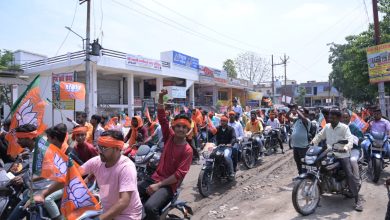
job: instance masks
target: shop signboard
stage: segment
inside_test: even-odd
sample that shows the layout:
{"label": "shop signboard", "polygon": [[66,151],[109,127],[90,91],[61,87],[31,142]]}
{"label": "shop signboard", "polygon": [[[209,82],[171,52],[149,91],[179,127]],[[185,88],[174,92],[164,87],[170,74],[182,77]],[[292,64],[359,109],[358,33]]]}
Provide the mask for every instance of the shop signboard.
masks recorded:
{"label": "shop signboard", "polygon": [[186,87],[170,86],[165,86],[167,87],[163,87],[168,91],[168,95],[170,99],[176,98],[180,98],[185,99],[186,97]]}
{"label": "shop signboard", "polygon": [[126,57],[126,64],[130,66],[135,66],[145,68],[153,69],[157,70],[161,70],[162,66],[162,65],[161,61],[153,59],[146,58],[138,55],[127,54]]}
{"label": "shop signboard", "polygon": [[372,47],[367,48],[367,57],[370,83],[372,83],[385,82],[390,81],[390,43],[386,43],[386,44],[377,45]]}
{"label": "shop signboard", "polygon": [[226,84],[227,82],[227,72],[225,71],[223,71],[209,67],[205,66],[199,66],[199,72],[200,76],[210,77],[214,79],[214,81],[219,83]]}
{"label": "shop signboard", "polygon": [[186,67],[191,69],[198,70],[199,68],[199,61],[198,59],[181,53],[174,51],[172,51],[172,63],[179,66]]}
{"label": "shop signboard", "polygon": [[248,100],[247,102],[247,106],[255,107],[259,107],[259,105],[260,101],[258,100]]}
{"label": "shop signboard", "polygon": [[214,84],[214,79],[210,77],[204,76],[200,75],[202,76],[199,76],[199,81],[202,83]]}
{"label": "shop signboard", "polygon": [[229,84],[234,85],[241,86],[241,81],[238,79],[233,78],[229,78],[230,80],[229,79]]}
{"label": "shop signboard", "polygon": [[75,100],[60,100],[60,82],[64,81],[73,82],[74,82],[74,75],[73,71],[68,73],[59,73],[57,74],[53,73],[52,76],[52,98],[53,104],[54,102],[53,108],[64,110],[75,110]]}
{"label": "shop signboard", "polygon": [[248,94],[248,99],[251,100],[261,100],[262,98],[262,93],[258,92],[249,91]]}

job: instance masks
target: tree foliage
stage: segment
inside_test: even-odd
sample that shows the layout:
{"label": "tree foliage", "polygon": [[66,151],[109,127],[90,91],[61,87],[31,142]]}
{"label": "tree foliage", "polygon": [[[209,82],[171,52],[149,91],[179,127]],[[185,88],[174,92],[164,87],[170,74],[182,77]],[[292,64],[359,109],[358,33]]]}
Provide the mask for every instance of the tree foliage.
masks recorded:
{"label": "tree foliage", "polygon": [[[330,78],[333,82],[333,84],[339,91],[343,93],[343,96],[357,103],[367,102],[372,103],[376,100],[377,92],[377,85],[369,83],[368,67],[366,49],[371,46],[375,46],[374,37],[374,28],[371,24],[367,30],[357,35],[352,35],[345,38],[347,42],[344,44],[329,43],[330,51],[329,62],[332,66],[332,71],[330,74]],[[378,8],[384,15],[380,22],[381,42],[382,43],[390,42],[390,0],[380,0]],[[386,84],[386,90],[389,91],[389,86]]]}
{"label": "tree foliage", "polygon": [[305,99],[306,91],[305,87],[299,87],[297,100],[297,104],[301,106],[305,106]]}
{"label": "tree foliage", "polygon": [[237,73],[235,64],[233,60],[231,59],[226,59],[228,60],[224,61],[223,65],[223,69],[227,72],[228,77],[235,78],[237,78]]}
{"label": "tree foliage", "polygon": [[13,60],[13,55],[11,51],[7,50],[0,50],[0,69],[8,69],[10,67]]}
{"label": "tree foliage", "polygon": [[269,79],[270,77],[270,67],[269,60],[266,59],[255,53],[251,52],[245,52],[238,55],[234,62],[237,68],[237,71],[240,77],[248,80],[255,83],[260,83],[265,81]]}

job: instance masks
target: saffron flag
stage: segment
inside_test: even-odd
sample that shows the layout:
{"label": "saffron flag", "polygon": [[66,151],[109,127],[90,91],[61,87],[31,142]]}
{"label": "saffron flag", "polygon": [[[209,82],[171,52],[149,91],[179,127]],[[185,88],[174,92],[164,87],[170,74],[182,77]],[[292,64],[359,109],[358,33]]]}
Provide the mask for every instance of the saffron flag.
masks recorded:
{"label": "saffron flag", "polygon": [[149,122],[152,122],[148,107],[146,104],[147,103],[144,103],[143,110],[143,116],[147,118]]}
{"label": "saffron flag", "polygon": [[363,133],[365,133],[367,130],[369,126],[369,124],[367,123],[355,113],[349,110],[348,111],[351,117],[350,122],[351,123],[357,126],[362,132]]}
{"label": "saffron flag", "polygon": [[323,114],[321,113],[319,114],[318,123],[320,124],[321,128],[324,128],[326,125],[326,120]]}
{"label": "saffron flag", "polygon": [[37,131],[38,135],[42,134],[46,128],[46,126],[43,122],[43,116],[45,109],[46,102],[40,98],[40,93],[39,84],[40,80],[40,76],[38,74],[23,93],[17,100],[13,105],[11,109],[11,119],[10,132],[6,135],[6,139],[8,142],[7,154],[13,157],[15,157],[24,150],[18,143],[15,132],[15,128],[27,124],[32,124],[37,126]]}
{"label": "saffron flag", "polygon": [[85,85],[82,83],[77,82],[73,82],[61,81],[60,84],[60,100],[84,100],[85,98],[86,93],[85,89]]}
{"label": "saffron flag", "polygon": [[89,211],[97,211],[101,210],[101,207],[97,200],[89,190],[82,178],[76,166],[74,166],[72,159],[69,159],[68,163],[65,183],[63,195],[61,203],[61,212],[67,220],[75,220],[79,218],[84,212]]}

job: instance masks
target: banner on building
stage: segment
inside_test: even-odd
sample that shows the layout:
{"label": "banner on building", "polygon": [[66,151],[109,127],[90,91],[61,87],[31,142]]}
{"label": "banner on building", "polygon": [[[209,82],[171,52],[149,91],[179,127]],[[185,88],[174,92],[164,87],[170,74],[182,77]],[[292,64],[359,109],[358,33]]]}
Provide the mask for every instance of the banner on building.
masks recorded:
{"label": "banner on building", "polygon": [[199,61],[198,59],[181,53],[174,51],[171,52],[173,53],[172,56],[173,56],[172,59],[173,64],[189,68],[196,70],[200,69],[199,68]]}
{"label": "banner on building", "polygon": [[163,88],[168,91],[168,94],[167,94],[170,99],[179,98],[185,99],[186,97],[186,87],[171,86],[167,86]]}
{"label": "banner on building", "polygon": [[130,66],[135,66],[144,68],[148,68],[157,70],[161,70],[162,66],[162,65],[161,61],[153,59],[146,58],[138,55],[127,54],[126,57],[126,64]]}
{"label": "banner on building", "polygon": [[262,93],[258,92],[254,92],[250,91],[248,93],[248,99],[251,100],[261,100],[262,98]]}
{"label": "banner on building", "polygon": [[83,83],[75,82],[66,82],[62,81],[61,83],[60,81],[60,99],[61,101],[66,100],[84,100],[86,95],[85,86]]}
{"label": "banner on building", "polygon": [[386,44],[377,45],[372,47],[367,48],[367,60],[368,64],[369,76],[370,83],[374,83],[385,82],[390,81],[390,43],[386,43]]}
{"label": "banner on building", "polygon": [[60,100],[60,82],[74,82],[74,75],[73,71],[68,73],[57,73],[59,74],[53,73],[52,76],[52,96],[53,104],[54,102],[53,108],[65,110],[75,110],[75,100]]}
{"label": "banner on building", "polygon": [[215,82],[226,84],[228,81],[227,72],[223,70],[222,71],[220,70],[205,66],[199,66],[199,72],[200,76],[210,77],[214,79]]}

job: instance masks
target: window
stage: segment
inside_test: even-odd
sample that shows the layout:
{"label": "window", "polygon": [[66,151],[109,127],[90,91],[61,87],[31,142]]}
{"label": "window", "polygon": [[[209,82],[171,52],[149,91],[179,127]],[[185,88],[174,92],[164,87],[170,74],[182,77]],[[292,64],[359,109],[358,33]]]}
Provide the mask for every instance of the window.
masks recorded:
{"label": "window", "polygon": [[218,94],[218,99],[221,100],[228,100],[228,92],[224,91],[219,91]]}
{"label": "window", "polygon": [[313,94],[316,95],[317,95],[317,87],[313,87]]}
{"label": "window", "polygon": [[306,93],[307,94],[312,94],[312,87],[305,87]]}

